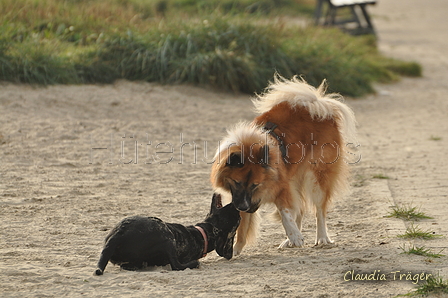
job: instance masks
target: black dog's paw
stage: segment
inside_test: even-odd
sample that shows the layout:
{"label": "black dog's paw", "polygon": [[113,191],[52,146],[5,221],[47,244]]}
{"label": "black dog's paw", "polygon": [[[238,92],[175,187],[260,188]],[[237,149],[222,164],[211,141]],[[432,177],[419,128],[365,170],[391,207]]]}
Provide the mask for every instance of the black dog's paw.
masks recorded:
{"label": "black dog's paw", "polygon": [[101,276],[99,275],[103,275],[103,271],[102,270],[98,268],[98,269],[95,270],[94,275]]}
{"label": "black dog's paw", "polygon": [[196,260],[191,262],[187,265],[189,267],[187,268],[194,269],[199,268],[200,266],[200,262]]}
{"label": "black dog's paw", "polygon": [[171,267],[173,271],[179,271],[184,270],[188,268],[189,269],[194,269],[199,268],[199,264],[200,264],[198,260],[193,260],[195,261],[191,261],[185,264],[182,264],[178,263],[175,265],[176,264],[171,264]]}

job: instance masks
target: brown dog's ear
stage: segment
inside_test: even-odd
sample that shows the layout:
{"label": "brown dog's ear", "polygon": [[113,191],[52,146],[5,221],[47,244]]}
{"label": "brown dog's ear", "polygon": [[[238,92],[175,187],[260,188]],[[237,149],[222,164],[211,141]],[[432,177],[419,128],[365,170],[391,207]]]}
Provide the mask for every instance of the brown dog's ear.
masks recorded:
{"label": "brown dog's ear", "polygon": [[236,167],[240,168],[244,166],[244,164],[241,152],[234,152],[230,154],[226,161],[226,166],[232,167]]}

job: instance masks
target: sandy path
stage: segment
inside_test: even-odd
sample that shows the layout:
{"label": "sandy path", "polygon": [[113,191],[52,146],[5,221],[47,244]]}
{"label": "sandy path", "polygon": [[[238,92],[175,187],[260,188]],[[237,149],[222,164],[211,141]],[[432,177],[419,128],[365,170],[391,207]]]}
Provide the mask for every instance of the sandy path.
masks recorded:
{"label": "sandy path", "polygon": [[[251,104],[248,97],[184,86],[159,86],[155,84],[120,82],[105,86],[57,86],[37,88],[21,85],[0,85],[0,238],[0,294],[5,297],[52,297],[56,296],[121,297],[239,297],[250,295],[258,297],[385,297],[405,293],[414,287],[411,282],[394,280],[393,272],[408,273],[439,272],[448,277],[448,258],[428,260],[424,257],[402,255],[399,246],[408,243],[395,237],[396,233],[403,233],[406,225],[403,221],[385,218],[391,204],[412,202],[435,219],[421,221],[420,226],[445,236],[441,239],[415,243],[436,249],[447,247],[448,224],[447,181],[448,104],[445,98],[448,93],[447,18],[443,15],[448,9],[446,0],[382,0],[372,11],[380,39],[380,49],[389,56],[419,61],[425,68],[424,78],[406,79],[397,84],[377,86],[378,94],[347,102],[355,109],[359,125],[362,160],[352,168],[354,173],[353,192],[335,203],[329,216],[330,235],[338,244],[321,248],[312,247],[316,225],[311,215],[304,222],[305,248],[278,251],[276,247],[285,238],[281,225],[264,219],[258,245],[247,248],[241,256],[226,262],[213,253],[204,258],[200,269],[174,272],[161,268],[140,272],[123,271],[110,265],[102,277],[92,276],[106,231],[125,216],[139,214],[158,216],[167,221],[192,224],[202,220],[208,210],[211,192],[208,176],[212,154],[226,128],[242,119],[252,119]],[[343,281],[349,270],[368,273],[380,270],[388,280],[380,282]],[[393,179],[381,180],[371,178],[376,174],[387,175]],[[439,141],[430,140],[431,136],[442,137]],[[266,216],[270,211],[264,208],[261,215]]]}
{"label": "sandy path", "polygon": [[[424,66],[424,77],[417,79],[405,79],[397,84],[378,86],[379,96],[368,96],[365,100],[352,102],[360,125],[359,133],[363,139],[361,142],[368,151],[364,160],[372,169],[391,178],[387,182],[394,203],[421,206],[422,211],[435,218],[434,220],[421,222],[420,226],[425,230],[431,230],[443,235],[448,235],[448,193],[447,173],[448,135],[448,103],[446,99],[448,94],[448,58],[447,54],[448,46],[448,22],[444,13],[448,10],[448,2],[434,0],[423,3],[418,1],[406,1],[406,6],[400,1],[381,1],[379,6],[372,10],[377,17],[377,26],[380,33],[380,49],[388,56],[417,61]],[[440,249],[448,247],[448,242],[445,238],[425,244],[426,246]],[[448,273],[445,262],[444,274]]]}

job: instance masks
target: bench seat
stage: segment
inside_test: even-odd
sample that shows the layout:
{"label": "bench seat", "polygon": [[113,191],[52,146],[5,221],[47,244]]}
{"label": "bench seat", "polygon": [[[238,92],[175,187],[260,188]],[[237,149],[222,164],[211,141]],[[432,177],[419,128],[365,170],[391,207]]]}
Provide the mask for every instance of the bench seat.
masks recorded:
{"label": "bench seat", "polygon": [[[315,25],[331,26],[335,26],[339,27],[343,30],[354,35],[367,34],[375,34],[374,27],[366,8],[367,5],[373,5],[378,2],[375,0],[317,0],[315,15]],[[348,11],[348,15],[347,12],[341,16],[340,14],[343,10]]]}

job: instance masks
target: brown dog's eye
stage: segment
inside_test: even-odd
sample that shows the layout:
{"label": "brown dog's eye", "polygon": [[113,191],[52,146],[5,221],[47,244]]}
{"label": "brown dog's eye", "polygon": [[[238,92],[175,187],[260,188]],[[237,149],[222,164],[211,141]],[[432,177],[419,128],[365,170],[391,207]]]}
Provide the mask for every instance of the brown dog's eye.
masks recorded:
{"label": "brown dog's eye", "polygon": [[230,184],[232,184],[234,186],[240,186],[241,184],[242,183],[233,179],[229,179]]}
{"label": "brown dog's eye", "polygon": [[240,168],[244,166],[244,161],[241,153],[231,153],[226,162],[226,166]]}

